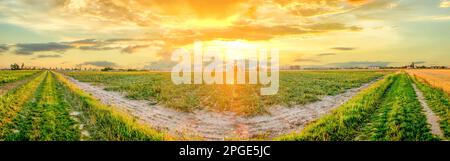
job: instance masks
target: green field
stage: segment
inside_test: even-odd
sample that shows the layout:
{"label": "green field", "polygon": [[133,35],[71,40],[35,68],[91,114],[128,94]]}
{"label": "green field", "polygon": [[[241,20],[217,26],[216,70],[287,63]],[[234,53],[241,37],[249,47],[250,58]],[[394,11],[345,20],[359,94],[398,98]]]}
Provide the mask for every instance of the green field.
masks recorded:
{"label": "green field", "polygon": [[38,72],[39,71],[0,71],[0,86],[2,86],[4,84],[12,82],[19,80],[20,80],[27,77],[32,75]]}
{"label": "green field", "polygon": [[450,138],[450,96],[441,89],[429,86],[426,82],[417,78],[413,78],[414,81],[417,85],[420,90],[423,91],[426,100],[428,104],[433,111],[435,113],[440,117],[441,121],[439,122],[440,126],[443,131],[444,135],[448,141]]}
{"label": "green field", "polygon": [[319,100],[322,96],[339,94],[351,88],[359,87],[364,84],[386,75],[390,71],[288,71],[280,73],[280,88],[278,94],[269,96],[261,96],[259,90],[261,85],[175,85],[171,82],[170,73],[138,72],[66,72],[66,74],[78,80],[104,86],[106,90],[124,92],[129,99],[147,100],[154,104],[159,103],[169,107],[184,111],[191,111],[197,109],[208,109],[218,111],[230,111],[245,115],[261,114],[266,112],[265,108],[271,105],[278,105],[289,106],[308,103]]}
{"label": "green field", "polygon": [[361,93],[350,101],[336,110],[332,113],[320,119],[306,127],[302,132],[288,135],[278,138],[280,140],[332,140],[337,141],[348,140],[346,141],[359,140],[388,141],[419,141],[438,140],[438,136],[433,136],[430,132],[429,126],[426,121],[425,115],[421,112],[421,106],[417,98],[411,83],[414,81],[405,73],[390,76]]}
{"label": "green field", "polygon": [[[174,136],[138,122],[136,118],[125,112],[101,103],[97,98],[83,91],[69,80],[63,74],[79,80],[103,87],[107,90],[122,92],[130,99],[146,100],[153,104],[157,104],[187,112],[197,109],[209,109],[217,112],[228,111],[236,112],[245,116],[264,114],[270,105],[281,105],[287,107],[309,103],[320,100],[322,96],[337,95],[351,88],[359,87],[365,83],[377,81],[354,96],[347,102],[295,132],[276,137],[275,140],[318,141],[425,141],[448,140],[450,136],[450,96],[441,89],[430,86],[426,81],[409,75],[403,72],[381,71],[286,71],[280,72],[280,87],[279,94],[271,96],[262,96],[258,94],[260,85],[174,85],[170,82],[170,73],[142,72],[98,72],[17,71],[1,71],[0,78],[6,77],[10,80],[3,85],[15,86],[0,96],[0,140],[9,141],[48,141],[57,140],[62,141],[95,140],[121,141],[130,140],[203,140],[195,137]],[[440,118],[439,124],[444,136],[440,137],[432,134],[424,112],[412,84],[416,84],[424,96],[425,100],[434,113]],[[25,82],[20,84],[14,83],[20,81]]]}
{"label": "green field", "polygon": [[128,115],[101,104],[94,98],[84,93],[76,87],[72,85],[60,75],[49,71],[44,71],[37,77],[25,84],[9,92],[4,95],[0,96],[0,140],[28,140],[32,141],[71,140],[163,140],[165,135],[139,124]]}

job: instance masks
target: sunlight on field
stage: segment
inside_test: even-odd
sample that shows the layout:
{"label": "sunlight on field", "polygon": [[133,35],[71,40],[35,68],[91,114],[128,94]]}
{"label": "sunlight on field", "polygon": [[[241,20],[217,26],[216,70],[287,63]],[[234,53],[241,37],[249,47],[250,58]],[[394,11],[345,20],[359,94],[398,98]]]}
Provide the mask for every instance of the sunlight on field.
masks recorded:
{"label": "sunlight on field", "polygon": [[207,109],[215,111],[230,111],[246,115],[261,114],[266,112],[266,108],[272,105],[277,105],[290,106],[312,102],[320,100],[322,96],[339,94],[348,89],[358,87],[365,83],[369,82],[386,74],[388,71],[286,71],[280,73],[280,88],[278,94],[270,96],[261,96],[259,90],[262,85],[174,85],[170,79],[170,73],[144,72],[66,72],[65,74],[81,81],[88,82],[104,86],[106,90],[116,91],[125,93],[128,98],[140,100],[148,100],[152,104],[162,104],[169,107],[184,111],[192,111],[196,109]]}
{"label": "sunlight on field", "polygon": [[411,75],[413,75],[417,77],[423,79],[421,80],[425,81],[431,85],[442,89],[448,93],[450,93],[450,70],[408,70],[407,72]]}
{"label": "sunlight on field", "polygon": [[34,74],[38,72],[39,71],[0,71],[0,85],[18,80],[19,80],[26,77]]}

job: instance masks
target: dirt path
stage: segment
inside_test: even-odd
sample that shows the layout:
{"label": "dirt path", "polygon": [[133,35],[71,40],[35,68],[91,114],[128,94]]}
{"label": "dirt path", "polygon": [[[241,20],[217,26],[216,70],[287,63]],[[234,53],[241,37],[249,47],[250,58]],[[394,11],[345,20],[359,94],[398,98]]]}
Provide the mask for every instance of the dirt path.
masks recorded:
{"label": "dirt path", "polygon": [[414,83],[412,84],[416,93],[418,99],[421,105],[422,106],[426,116],[428,124],[432,125],[431,126],[431,133],[437,136],[442,137],[444,136],[439,124],[440,120],[440,118],[436,115],[434,113],[430,108],[427,103],[422,92],[423,91],[420,91]]}
{"label": "dirt path", "polygon": [[334,96],[326,96],[320,101],[304,105],[299,105],[289,108],[278,106],[272,107],[268,109],[269,114],[252,117],[243,117],[227,112],[220,113],[203,110],[198,110],[191,113],[181,112],[158,105],[151,106],[145,101],[130,100],[125,98],[122,94],[116,92],[106,91],[101,88],[67,77],[70,81],[79,87],[84,91],[91,94],[105,104],[111,105],[136,117],[140,121],[155,128],[180,136],[198,136],[206,140],[244,139],[254,138],[260,136],[267,138],[272,138],[279,135],[289,133],[300,130],[308,123],[320,117],[346,102],[360,91],[368,87],[371,83],[366,84],[358,88],[351,89],[342,94]]}

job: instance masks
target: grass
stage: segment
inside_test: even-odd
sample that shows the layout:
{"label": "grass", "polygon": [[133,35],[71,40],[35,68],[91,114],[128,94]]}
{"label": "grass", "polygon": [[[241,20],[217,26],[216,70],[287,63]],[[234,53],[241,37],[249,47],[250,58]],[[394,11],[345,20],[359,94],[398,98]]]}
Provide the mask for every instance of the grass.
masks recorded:
{"label": "grass", "polygon": [[431,135],[426,119],[421,110],[420,104],[417,99],[411,84],[411,79],[404,73],[390,76],[378,82],[356,96],[348,102],[328,115],[307,126],[301,133],[295,133],[279,137],[275,140],[297,140],[301,141],[310,140],[346,141],[357,140],[395,140],[399,141],[414,140],[435,140],[436,138]]}
{"label": "grass", "polygon": [[0,96],[0,139],[4,138],[4,134],[5,130],[4,126],[8,124],[16,117],[18,112],[20,111],[27,101],[33,97],[36,90],[40,85],[43,81],[45,77],[45,73],[44,72],[40,74],[40,75],[29,82],[19,87],[7,92],[6,94]]}
{"label": "grass", "polygon": [[116,110],[112,107],[102,104],[90,95],[86,94],[68,81],[64,77],[57,73],[46,71],[27,83],[20,86],[8,92],[4,95],[0,96],[0,140],[13,141],[73,141],[77,140],[132,141],[143,140],[147,141],[164,140],[172,139],[168,135],[138,123],[135,119],[126,114]]}
{"label": "grass", "polygon": [[434,113],[439,116],[440,120],[440,127],[444,134],[444,138],[445,136],[448,141],[450,138],[450,97],[443,89],[436,87],[434,87],[428,83],[425,79],[417,78],[419,77],[414,77],[414,79],[413,79],[417,86],[423,93],[427,103]]}
{"label": "grass", "polygon": [[[0,140],[14,141],[85,140],[130,141],[148,141],[181,139],[174,138],[163,132],[154,129],[141,123],[127,113],[120,111],[113,107],[105,105],[92,96],[84,92],[69,81],[60,73],[46,71],[0,96]],[[396,73],[389,75],[378,81],[329,114],[310,124],[299,133],[294,133],[282,136],[274,140],[326,141],[353,141],[357,140],[390,141],[430,141],[440,139],[432,135],[412,85],[414,82],[424,94],[426,100],[432,110],[441,118],[440,125],[447,140],[450,138],[450,96],[439,87],[434,87],[421,77],[411,79],[406,73]],[[130,98],[151,100],[168,105],[174,103],[176,108],[181,105],[188,110],[203,107],[221,110],[228,110],[225,105],[253,110],[257,113],[263,112],[265,107],[275,104],[290,105],[307,103],[318,99],[324,95],[336,95],[350,88],[354,88],[387,74],[388,72],[358,71],[309,71],[307,72],[282,72],[280,91],[278,95],[265,97],[258,95],[259,86],[219,85],[189,85],[177,86],[167,83],[166,73],[133,72],[72,72],[67,74],[82,80],[105,85],[107,89],[127,93]],[[224,97],[231,93],[231,98]]]}
{"label": "grass", "polygon": [[0,70],[0,86],[6,83],[14,82],[15,81],[20,80],[29,76],[31,76],[38,72],[39,71],[33,70],[15,71]]}
{"label": "grass", "polygon": [[434,140],[435,138],[430,132],[429,126],[423,113],[422,112],[422,108],[418,100],[413,87],[412,86],[412,81],[407,74],[400,74],[389,91],[387,91],[379,108],[371,118],[370,123],[365,126],[363,136],[358,139],[369,140],[394,141],[413,141]]}
{"label": "grass", "polygon": [[122,141],[143,140],[152,141],[170,139],[168,135],[157,131],[136,122],[136,120],[124,113],[102,104],[93,97],[85,93],[78,88],[61,75],[55,72],[56,77],[61,83],[64,93],[65,100],[67,100],[72,109],[81,112],[80,121],[86,125],[86,127],[90,134],[89,140],[111,140]]}
{"label": "grass", "polygon": [[426,83],[434,87],[440,88],[441,89],[446,92],[450,94],[450,70],[433,70],[427,69],[419,70],[415,69],[417,70],[407,70],[408,73],[413,76],[423,80],[426,80]]}
{"label": "grass", "polygon": [[35,94],[35,98],[28,102],[19,113],[19,116],[14,119],[12,124],[9,125],[8,132],[5,136],[5,140],[12,140],[10,141],[18,140],[22,141],[26,140],[35,141],[70,141],[79,140],[80,136],[80,132],[75,120],[69,115],[68,103],[63,99],[63,94],[58,86],[56,81],[52,74],[46,71],[46,77],[42,85],[37,90]]}
{"label": "grass", "polygon": [[260,114],[266,112],[266,108],[272,105],[279,105],[290,106],[300,104],[304,104],[318,100],[325,95],[335,95],[343,92],[348,89],[358,87],[365,83],[369,82],[388,73],[387,71],[286,71],[280,73],[280,87],[278,95],[266,96],[261,96],[259,90],[261,85],[175,85],[171,83],[170,73],[140,72],[67,72],[64,73],[81,81],[93,83],[104,86],[106,90],[116,91],[125,93],[130,99],[147,100],[152,104],[159,103],[172,108],[184,111],[191,111],[197,109],[207,109],[219,111],[231,111],[239,114],[248,115]]}
{"label": "grass", "polygon": [[291,134],[279,137],[275,140],[353,140],[358,134],[359,129],[361,128],[363,124],[367,122],[368,118],[376,109],[375,107],[379,104],[381,99],[385,92],[395,80],[395,76],[389,76],[384,79],[374,84],[353,98],[348,102],[334,111],[330,114],[320,119],[314,123],[306,127],[301,134]]}

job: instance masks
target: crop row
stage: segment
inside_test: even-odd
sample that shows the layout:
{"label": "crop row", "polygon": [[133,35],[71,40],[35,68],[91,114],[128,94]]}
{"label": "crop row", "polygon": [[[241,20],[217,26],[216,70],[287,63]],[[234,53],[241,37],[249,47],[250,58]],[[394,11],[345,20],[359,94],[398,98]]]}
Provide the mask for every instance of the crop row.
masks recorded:
{"label": "crop row", "polygon": [[450,139],[450,96],[444,91],[440,88],[434,87],[429,84],[425,80],[416,77],[413,79],[417,86],[423,93],[427,103],[434,113],[438,115],[440,119],[440,126],[443,132],[446,139]]}
{"label": "crop row", "polygon": [[96,99],[80,90],[60,74],[46,71],[27,83],[10,91],[4,95],[0,97],[0,140],[35,140],[39,141],[48,140],[148,140],[157,140],[170,139],[167,135],[139,123],[133,118],[126,114],[116,110],[112,107],[102,104]]}
{"label": "crop row", "polygon": [[420,104],[417,99],[412,84],[411,80],[406,74],[402,73],[389,76],[373,85],[353,98],[330,114],[320,119],[306,127],[299,133],[291,134],[277,138],[280,140],[333,140],[335,141],[354,140],[436,140],[437,138],[431,135],[429,127],[426,121],[426,118],[422,112]]}
{"label": "crop row", "polygon": [[0,139],[4,138],[5,129],[4,127],[10,123],[11,123],[12,119],[17,116],[18,113],[27,102],[29,100],[33,97],[36,90],[40,85],[43,81],[45,77],[45,73],[44,72],[39,75],[39,76],[27,83],[23,85],[12,90],[5,94],[0,96]]}
{"label": "crop row", "polygon": [[291,72],[280,72],[280,88],[278,94],[270,96],[261,96],[259,90],[262,85],[174,85],[170,79],[170,73],[140,72],[67,72],[66,74],[81,81],[104,85],[106,90],[125,92],[130,99],[147,100],[152,104],[161,103],[168,107],[186,111],[190,111],[204,108],[221,111],[231,111],[246,115],[252,115],[266,112],[266,107],[273,105],[279,105],[290,106],[300,104],[304,104],[318,100],[325,95],[335,95],[343,92],[348,89],[358,87],[390,72],[384,71],[313,71]]}
{"label": "crop row", "polygon": [[32,75],[38,72],[39,71],[0,71],[0,85],[7,83],[13,82],[24,78]]}

